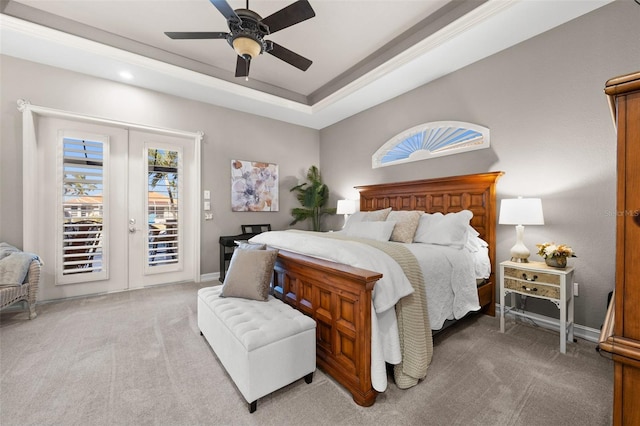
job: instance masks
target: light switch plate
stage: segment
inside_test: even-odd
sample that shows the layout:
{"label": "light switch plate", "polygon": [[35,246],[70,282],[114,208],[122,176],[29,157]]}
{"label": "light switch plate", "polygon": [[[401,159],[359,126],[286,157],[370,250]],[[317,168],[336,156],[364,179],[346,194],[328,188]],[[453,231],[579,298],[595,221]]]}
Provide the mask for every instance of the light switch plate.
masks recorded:
{"label": "light switch plate", "polygon": [[209,201],[205,201],[203,204],[203,207],[205,211],[207,211],[211,210],[211,205]]}
{"label": "light switch plate", "polygon": [[204,190],[204,194],[203,197],[205,200],[209,200],[210,198],[210,191],[208,190]]}

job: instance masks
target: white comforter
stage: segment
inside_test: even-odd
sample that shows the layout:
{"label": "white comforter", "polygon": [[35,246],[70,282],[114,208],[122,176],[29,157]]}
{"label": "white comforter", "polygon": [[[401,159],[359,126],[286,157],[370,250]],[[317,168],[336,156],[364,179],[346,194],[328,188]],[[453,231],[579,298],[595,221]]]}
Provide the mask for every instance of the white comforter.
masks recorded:
{"label": "white comforter", "polygon": [[[393,308],[399,299],[413,292],[413,288],[400,267],[389,255],[364,243],[326,238],[320,233],[290,230],[265,232],[252,238],[249,242],[266,244],[273,247],[370,270],[382,273],[383,277],[376,284],[373,291],[372,330],[372,385],[378,392],[383,392],[388,384],[385,363],[398,364],[401,360],[400,345],[395,312]],[[431,329],[440,329],[446,319],[459,318],[471,310],[479,309],[475,280],[474,261],[469,251],[425,244],[406,244],[419,261],[425,280]]]}

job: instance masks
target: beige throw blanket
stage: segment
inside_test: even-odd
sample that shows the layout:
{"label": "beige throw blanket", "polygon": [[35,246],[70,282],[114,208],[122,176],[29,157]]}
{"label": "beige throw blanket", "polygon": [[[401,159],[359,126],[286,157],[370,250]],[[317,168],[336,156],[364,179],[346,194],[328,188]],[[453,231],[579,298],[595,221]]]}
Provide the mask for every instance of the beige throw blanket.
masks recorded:
{"label": "beige throw blanket", "polygon": [[401,299],[396,305],[396,312],[402,357],[402,362],[394,366],[394,378],[398,387],[404,389],[415,386],[419,380],[424,378],[433,355],[433,343],[427,308],[426,294],[423,275],[420,267],[414,255],[400,243],[390,242],[383,242],[367,239],[353,238],[329,233],[322,236],[360,242],[371,246],[384,252],[394,259],[401,267],[414,289],[413,293]]}

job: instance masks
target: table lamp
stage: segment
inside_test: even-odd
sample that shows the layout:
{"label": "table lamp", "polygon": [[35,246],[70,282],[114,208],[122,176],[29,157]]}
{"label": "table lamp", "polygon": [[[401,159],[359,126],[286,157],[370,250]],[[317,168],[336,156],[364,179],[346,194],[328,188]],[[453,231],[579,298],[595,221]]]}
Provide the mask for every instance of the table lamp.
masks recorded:
{"label": "table lamp", "polygon": [[520,197],[515,199],[504,199],[501,203],[499,218],[499,224],[510,225],[516,225],[516,244],[510,249],[511,259],[512,262],[527,263],[530,252],[524,244],[523,240],[524,234],[524,225],[544,225],[544,220],[541,199],[537,198],[524,198]]}
{"label": "table lamp", "polygon": [[344,214],[344,220],[343,229],[346,224],[349,216],[349,215],[355,213],[355,200],[350,200],[344,199],[346,200],[338,200],[337,205],[336,214]]}

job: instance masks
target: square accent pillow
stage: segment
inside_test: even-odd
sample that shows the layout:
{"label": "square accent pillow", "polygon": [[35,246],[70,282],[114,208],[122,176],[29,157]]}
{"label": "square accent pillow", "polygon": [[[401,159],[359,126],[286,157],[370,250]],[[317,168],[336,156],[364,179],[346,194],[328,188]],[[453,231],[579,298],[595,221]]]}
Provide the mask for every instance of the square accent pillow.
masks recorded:
{"label": "square accent pillow", "polygon": [[264,301],[268,299],[269,290],[275,262],[277,257],[277,250],[256,250],[236,249],[233,254],[224,282],[221,295],[223,297],[236,297],[255,300]]}
{"label": "square accent pillow", "polygon": [[395,226],[389,240],[397,242],[408,243],[413,243],[414,236],[420,220],[421,212],[415,211],[391,211],[385,220],[395,222]]}

